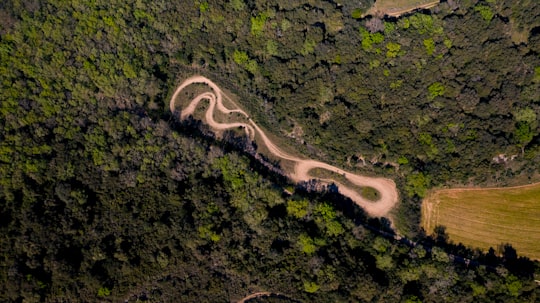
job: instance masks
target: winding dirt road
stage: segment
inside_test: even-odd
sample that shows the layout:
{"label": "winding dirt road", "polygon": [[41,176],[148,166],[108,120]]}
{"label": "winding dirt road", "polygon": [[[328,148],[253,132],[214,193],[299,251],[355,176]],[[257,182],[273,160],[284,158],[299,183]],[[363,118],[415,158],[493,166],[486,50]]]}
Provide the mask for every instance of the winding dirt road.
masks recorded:
{"label": "winding dirt road", "polygon": [[[170,109],[172,113],[176,113],[176,100],[181,92],[190,85],[199,83],[207,85],[213,91],[202,93],[193,98],[186,108],[181,110],[180,118],[184,119],[193,114],[201,100],[209,100],[209,107],[205,113],[205,122],[216,131],[220,131],[235,128],[243,128],[247,136],[252,140],[260,139],[270,153],[277,157],[294,163],[294,169],[289,176],[294,182],[308,181],[314,179],[319,179],[326,183],[335,183],[340,193],[350,198],[371,216],[380,217],[388,215],[389,211],[395,206],[398,200],[398,193],[394,181],[386,178],[370,177],[354,174],[323,162],[309,159],[302,159],[284,152],[269,139],[263,130],[250,118],[248,114],[239,108],[232,99],[226,96],[217,85],[207,78],[198,75],[187,79],[176,89],[170,101]],[[316,178],[310,175],[310,171],[317,168],[324,169],[342,175],[353,184],[360,187],[372,187],[380,193],[380,199],[374,202],[362,197],[359,192],[334,180]],[[239,122],[227,123],[221,123],[214,120],[214,113],[216,109],[224,114],[238,113],[246,118],[248,123]],[[237,108],[229,109],[224,106],[223,101],[224,96],[230,104]]]}

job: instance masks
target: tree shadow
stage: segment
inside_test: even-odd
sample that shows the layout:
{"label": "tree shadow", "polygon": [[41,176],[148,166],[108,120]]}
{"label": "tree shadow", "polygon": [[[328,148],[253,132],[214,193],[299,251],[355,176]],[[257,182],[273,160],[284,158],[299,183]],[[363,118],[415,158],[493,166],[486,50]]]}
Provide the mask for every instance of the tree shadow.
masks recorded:
{"label": "tree shadow", "polygon": [[[501,244],[497,250],[491,248],[487,253],[464,245],[460,243],[453,243],[450,239],[445,226],[439,225],[434,228],[434,234],[427,236],[422,230],[418,235],[419,240],[415,242],[403,237],[399,237],[399,242],[410,247],[421,245],[429,252],[434,246],[442,248],[451,256],[454,263],[462,263],[469,267],[482,265],[486,266],[487,270],[495,272],[498,266],[504,266],[511,273],[517,276],[530,278],[534,275],[536,264],[527,257],[519,257],[517,251],[509,244]],[[208,126],[200,121],[190,117],[175,124],[173,128],[184,133],[196,136],[209,143],[218,145],[226,151],[236,151],[250,158],[250,167],[278,186],[288,186],[292,184],[285,174],[277,161],[271,161],[256,152],[257,148],[256,144],[245,136],[239,136],[237,132],[231,131],[225,131],[222,138],[218,139]],[[335,209],[339,211],[358,226],[362,226],[369,230],[393,241],[398,239],[389,218],[377,218],[369,217],[363,209],[357,205],[349,198],[340,194],[336,184],[324,185],[314,179],[297,184],[295,192],[311,200],[325,201],[332,204]]]}
{"label": "tree shadow", "polygon": [[478,248],[474,249],[461,243],[456,244],[451,241],[447,232],[446,227],[442,225],[439,225],[434,228],[433,234],[421,240],[422,244],[429,249],[435,246],[443,248],[447,253],[452,255],[455,263],[463,263],[469,266],[486,266],[487,271],[496,272],[497,267],[503,266],[513,275],[524,278],[533,278],[536,267],[536,263],[527,257],[519,256],[517,251],[510,243],[504,243],[495,248],[491,247],[487,252],[482,251]]}
{"label": "tree shadow", "polygon": [[529,259],[529,258],[518,255],[517,250],[513,248],[511,244],[506,243],[502,244],[498,247],[501,262],[509,271],[511,273],[517,276],[524,277],[528,277],[532,278],[534,276],[535,266],[534,262]]}

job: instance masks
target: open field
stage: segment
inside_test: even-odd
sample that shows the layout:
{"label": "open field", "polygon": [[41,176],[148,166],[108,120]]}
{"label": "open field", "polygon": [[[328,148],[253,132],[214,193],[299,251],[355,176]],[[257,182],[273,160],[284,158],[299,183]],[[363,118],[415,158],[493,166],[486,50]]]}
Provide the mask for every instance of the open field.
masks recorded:
{"label": "open field", "polygon": [[519,255],[527,256],[532,259],[540,260],[540,183],[530,185],[504,188],[449,189],[433,191],[423,202],[422,209],[422,226],[428,233],[432,233],[435,227],[439,225],[446,227],[446,231],[451,241],[473,247],[477,247],[487,251],[492,246],[496,251],[498,245],[509,243],[514,247]]}
{"label": "open field", "polygon": [[385,15],[394,17],[398,17],[403,14],[413,11],[417,9],[425,9],[430,8],[440,3],[440,0],[379,0],[375,2],[375,3],[366,14],[367,15],[383,16]]}

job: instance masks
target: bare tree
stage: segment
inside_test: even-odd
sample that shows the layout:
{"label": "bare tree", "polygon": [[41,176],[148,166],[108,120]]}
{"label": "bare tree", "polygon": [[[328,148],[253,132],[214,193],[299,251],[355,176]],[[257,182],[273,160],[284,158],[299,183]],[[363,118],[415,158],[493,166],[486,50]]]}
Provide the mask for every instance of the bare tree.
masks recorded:
{"label": "bare tree", "polygon": [[377,18],[372,18],[366,22],[366,26],[367,28],[371,33],[380,32],[384,31],[385,28],[384,23],[381,19]]}

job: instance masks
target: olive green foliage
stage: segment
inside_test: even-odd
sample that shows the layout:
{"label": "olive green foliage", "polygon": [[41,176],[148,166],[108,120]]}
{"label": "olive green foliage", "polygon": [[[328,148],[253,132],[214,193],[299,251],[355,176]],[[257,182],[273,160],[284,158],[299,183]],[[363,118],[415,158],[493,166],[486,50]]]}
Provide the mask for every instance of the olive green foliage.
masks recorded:
{"label": "olive green foliage", "polygon": [[363,13],[362,9],[358,8],[357,8],[353,10],[351,14],[351,17],[355,19],[360,19],[362,17]]}
{"label": "olive green foliage", "polygon": [[396,43],[390,42],[386,44],[387,51],[386,56],[389,58],[393,58],[397,57],[401,49],[401,45]]}
{"label": "olive green foliage", "polygon": [[517,140],[518,144],[522,149],[522,154],[526,145],[530,143],[537,131],[538,122],[536,112],[529,107],[515,111],[513,115],[516,122],[516,129],[514,134]]}
{"label": "olive green foliage", "polygon": [[323,203],[315,206],[313,212],[315,216],[315,222],[317,222],[326,233],[329,237],[338,236],[344,232],[344,229],[340,222],[337,219],[337,215],[334,209],[328,204]]}
{"label": "olive green foliage", "polygon": [[427,54],[429,55],[433,55],[435,48],[435,43],[433,39],[434,38],[428,38],[423,41],[423,43],[426,49]]}
{"label": "olive green foliage", "polygon": [[317,248],[317,247],[313,239],[308,236],[309,235],[303,234],[298,238],[298,243],[302,252],[308,255],[314,254]]}
{"label": "olive green foliage", "polygon": [[297,218],[301,218],[305,217],[308,213],[309,209],[309,201],[307,200],[301,200],[299,201],[291,200],[287,202],[287,213],[292,216]]}
{"label": "olive green foliage", "polygon": [[257,15],[258,16],[252,17],[251,18],[251,34],[257,37],[261,35],[264,29],[268,16],[266,13],[262,12]]}
{"label": "olive green foliage", "polygon": [[428,88],[429,96],[428,94],[428,99],[432,100],[437,97],[439,96],[443,96],[445,91],[445,87],[439,82],[434,82],[436,83],[432,83]]}
{"label": "olive green foliage", "polygon": [[362,26],[360,29],[362,47],[364,51],[369,51],[373,49],[373,45],[375,44],[376,45],[382,43],[384,40],[384,35],[378,32],[374,33],[370,33],[365,29]]}
{"label": "olive green foliage", "polygon": [[[450,182],[506,182],[516,175],[531,176],[538,167],[537,126],[531,123],[530,112],[515,111],[528,108],[538,115],[538,79],[534,69],[540,65],[538,35],[532,29],[540,12],[533,2],[503,1],[485,4],[504,18],[492,18],[488,26],[469,1],[452,11],[445,2],[432,15],[415,13],[384,26],[384,33],[371,33],[364,29],[364,21],[350,17],[357,7],[364,12],[373,1],[345,1],[338,5],[331,1],[197,1],[183,5],[173,1],[6,1],[0,4],[0,228],[0,302],[156,301],[163,302],[206,302],[237,301],[246,295],[246,288],[275,290],[303,302],[399,302],[415,296],[431,303],[444,298],[449,302],[538,301],[539,296],[531,277],[535,264],[504,261],[459,248],[417,249],[389,239],[384,252],[372,246],[381,235],[363,226],[369,223],[361,209],[333,193],[306,193],[300,190],[287,198],[281,188],[292,186],[250,154],[254,147],[230,131],[219,142],[199,121],[179,121],[168,112],[168,101],[177,83],[194,74],[206,75],[229,91],[255,121],[306,156],[351,169],[392,177],[402,193],[395,215],[405,233],[418,236],[419,201],[429,187]],[[498,266],[505,272],[448,262],[448,251]],[[511,154],[521,147],[527,152],[510,166],[492,163],[493,152]],[[530,31],[525,43],[516,48],[507,31],[514,27]],[[427,55],[423,40],[432,38],[436,46],[433,56]],[[433,101],[429,86],[444,82],[444,89],[435,87]],[[464,126],[450,129],[447,125],[458,122]],[[453,144],[453,152],[442,152]]]}
{"label": "olive green foliage", "polygon": [[516,125],[516,129],[515,133],[518,143],[522,146],[524,146],[532,140],[534,135],[534,131],[531,127],[531,125],[525,122],[518,122]]}
{"label": "olive green foliage", "polygon": [[203,2],[201,2],[199,6],[199,9],[201,13],[206,13],[204,12],[208,11],[209,7],[209,3],[205,1]]}
{"label": "olive green foliage", "polygon": [[400,156],[398,159],[398,164],[403,165],[405,165],[409,163],[409,160],[404,156]]}
{"label": "olive green foliage", "polygon": [[317,43],[314,41],[309,39],[305,39],[301,53],[301,54],[305,56],[314,52],[314,49]]}
{"label": "olive green foliage", "polygon": [[253,74],[257,72],[258,68],[257,61],[250,58],[246,52],[242,51],[234,50],[233,54],[233,58],[234,62],[235,62],[243,67],[248,71]]}
{"label": "olive green foliage", "polygon": [[314,282],[306,282],[308,281],[304,282],[304,290],[309,293],[316,293],[320,288],[320,286]]}
{"label": "olive green foliage", "polygon": [[415,296],[412,296],[408,298],[403,302],[408,303],[422,303],[422,302],[419,298]]}
{"label": "olive green foliage", "polygon": [[473,9],[478,12],[479,12],[483,19],[489,23],[493,18],[494,16],[494,14],[492,10],[489,6],[483,5],[478,5]]}
{"label": "olive green foliage", "polygon": [[104,287],[103,287],[98,290],[98,296],[100,297],[104,297],[109,296],[111,292],[108,288]]}
{"label": "olive green foliage", "polygon": [[536,67],[535,67],[534,71],[535,73],[534,80],[538,82],[539,80],[540,82],[540,66]]}
{"label": "olive green foliage", "polygon": [[425,14],[415,14],[407,18],[409,20],[404,23],[404,27],[407,28],[411,27],[414,30],[419,34],[423,35],[426,34],[439,34],[443,31],[442,27],[438,26],[433,16]]}
{"label": "olive green foliage", "polygon": [[522,284],[520,280],[519,282],[519,279],[512,275],[508,275],[506,279],[506,286],[511,296],[516,297],[518,297],[520,292],[522,288]]}
{"label": "olive green foliage", "polygon": [[245,9],[246,5],[244,1],[245,0],[230,0],[230,4],[233,9],[233,10],[237,11],[241,11]]}
{"label": "olive green foliage", "polygon": [[272,40],[268,40],[266,45],[266,49],[267,53],[271,56],[274,56],[278,54],[278,45],[276,41]]}
{"label": "olive green foliage", "polygon": [[389,35],[393,34],[396,29],[396,24],[393,22],[386,22],[385,20],[384,25],[384,31],[385,35]]}
{"label": "olive green foliage", "polygon": [[386,271],[392,269],[395,265],[393,259],[391,255],[377,255],[376,258],[376,266],[378,269]]}
{"label": "olive green foliage", "polygon": [[513,115],[514,115],[514,119],[518,122],[523,122],[527,123],[531,125],[537,125],[537,115],[535,111],[529,107],[526,108],[517,110],[516,110]]}
{"label": "olive green foliage", "polygon": [[416,173],[409,175],[405,189],[406,190],[408,195],[411,196],[425,197],[428,188],[430,184],[430,177],[421,172],[417,173]]}
{"label": "olive green foliage", "polygon": [[453,45],[452,40],[448,39],[444,39],[444,41],[443,42],[447,49],[450,49],[452,46]]}

